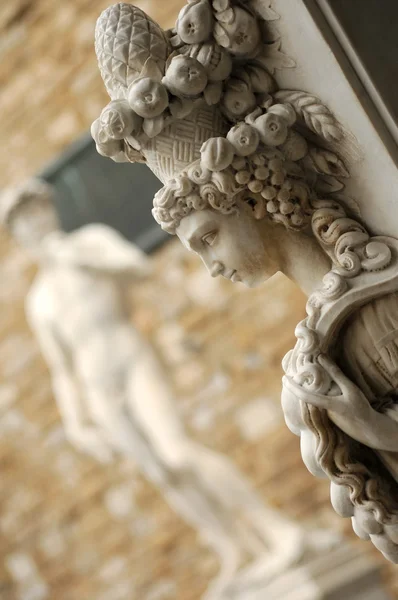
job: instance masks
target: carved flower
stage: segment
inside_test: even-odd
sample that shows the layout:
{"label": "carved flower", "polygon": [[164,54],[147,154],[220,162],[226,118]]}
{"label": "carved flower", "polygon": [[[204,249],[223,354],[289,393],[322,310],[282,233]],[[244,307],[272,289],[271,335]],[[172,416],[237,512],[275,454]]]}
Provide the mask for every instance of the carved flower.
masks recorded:
{"label": "carved flower", "polygon": [[263,143],[268,146],[279,146],[285,142],[288,134],[288,126],[286,121],[278,115],[270,113],[267,113],[257,118],[254,123],[254,126],[257,130]]}
{"label": "carved flower", "polygon": [[208,139],[201,147],[201,166],[211,171],[222,171],[231,165],[234,157],[234,148],[228,140],[222,137]]}
{"label": "carved flower", "polygon": [[153,118],[161,115],[169,103],[167,91],[162,83],[157,82],[148,77],[144,77],[138,79],[131,84],[128,90],[128,102],[132,109],[140,116],[146,118]]}
{"label": "carved flower", "polygon": [[231,143],[234,148],[236,155],[243,157],[254,153],[258,147],[259,141],[259,134],[255,128],[243,122],[241,122],[234,126],[227,134],[227,140]]}
{"label": "carved flower", "polygon": [[203,92],[207,84],[207,77],[206,70],[200,62],[194,58],[186,56],[178,55],[172,59],[165,76],[162,81],[174,96],[192,97],[196,96]]}
{"label": "carved flower", "polygon": [[232,79],[228,82],[222,101],[223,106],[230,118],[235,119],[243,117],[252,111],[256,106],[256,99],[254,94],[244,82],[236,79]]}
{"label": "carved flower", "polygon": [[236,6],[219,13],[216,16],[218,22],[215,26],[214,31],[214,36],[217,42],[231,53],[237,55],[251,55],[259,45],[261,40],[261,34],[258,21],[255,17],[239,6]]}
{"label": "carved flower", "polygon": [[193,0],[180,11],[176,24],[177,33],[182,41],[188,44],[193,44],[206,41],[210,36],[213,26],[213,15],[211,7],[208,0]]}
{"label": "carved flower", "polygon": [[134,131],[138,131],[141,125],[142,120],[130,107],[127,101],[123,100],[117,100],[109,103],[102,111],[99,120],[103,131],[108,138],[120,140],[132,133]]}

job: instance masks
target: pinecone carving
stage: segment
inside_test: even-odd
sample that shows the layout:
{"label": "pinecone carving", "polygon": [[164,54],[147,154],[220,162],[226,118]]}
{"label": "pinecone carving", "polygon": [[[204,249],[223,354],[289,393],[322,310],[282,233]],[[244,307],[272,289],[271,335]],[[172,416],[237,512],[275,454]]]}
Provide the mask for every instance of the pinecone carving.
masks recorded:
{"label": "pinecone carving", "polygon": [[151,56],[164,73],[166,59],[171,51],[165,32],[139,8],[127,3],[120,3],[109,7],[101,14],[97,21],[95,33],[95,49],[101,74],[108,92],[112,100],[126,98],[128,86],[138,77],[146,60]]}

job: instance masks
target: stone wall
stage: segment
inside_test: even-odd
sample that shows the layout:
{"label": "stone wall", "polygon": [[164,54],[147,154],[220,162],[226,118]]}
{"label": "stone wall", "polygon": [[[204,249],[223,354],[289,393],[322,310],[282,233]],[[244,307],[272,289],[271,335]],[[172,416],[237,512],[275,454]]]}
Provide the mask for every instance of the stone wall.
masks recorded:
{"label": "stone wall", "polygon": [[[23,300],[35,271],[28,258],[1,232],[0,243],[0,600],[198,600],[217,567],[215,556],[205,548],[192,529],[173,513],[154,487],[144,480],[132,460],[120,458],[113,465],[104,467],[74,451],[66,441],[52,393],[47,369],[25,322]],[[265,501],[308,526],[343,527],[352,540],[349,524],[337,519],[329,505],[328,484],[309,476],[301,461],[298,439],[286,429],[279,406],[281,358],[292,345],[294,327],[304,314],[304,298],[291,283],[277,276],[266,289],[248,291],[224,281],[211,280],[198,262],[173,241],[155,254],[156,272],[152,280],[132,292],[132,321],[153,343],[169,372],[181,414],[193,438],[229,455],[250,479]],[[107,100],[97,69],[93,49],[93,30],[96,17],[109,0],[14,0],[0,5],[0,117],[3,142],[0,153],[1,185],[14,183],[36,172],[87,129]],[[166,27],[171,25],[182,1],[136,1]],[[398,599],[398,578],[393,567],[383,566],[386,580]],[[376,561],[382,562],[369,545],[354,540]]]}

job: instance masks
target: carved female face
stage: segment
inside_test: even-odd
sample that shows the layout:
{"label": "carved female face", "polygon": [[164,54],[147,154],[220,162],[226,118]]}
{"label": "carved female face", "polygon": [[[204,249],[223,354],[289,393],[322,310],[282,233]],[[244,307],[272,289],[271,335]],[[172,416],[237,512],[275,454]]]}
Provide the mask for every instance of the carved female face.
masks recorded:
{"label": "carved female face", "polygon": [[193,212],[182,220],[177,230],[177,234],[183,245],[200,256],[211,276],[215,277],[220,275],[234,282],[240,282],[249,287],[254,287],[260,285],[279,270],[276,255],[271,244],[269,248],[264,247],[267,242],[259,222],[255,220],[248,210],[243,209],[237,214],[226,215],[211,209],[207,209]]}

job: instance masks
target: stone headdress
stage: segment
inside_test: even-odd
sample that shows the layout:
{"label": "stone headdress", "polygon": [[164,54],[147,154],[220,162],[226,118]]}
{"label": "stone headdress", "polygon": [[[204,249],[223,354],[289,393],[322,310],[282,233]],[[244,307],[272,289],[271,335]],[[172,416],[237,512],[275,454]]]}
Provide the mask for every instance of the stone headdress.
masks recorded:
{"label": "stone headdress", "polygon": [[[303,92],[279,91],[274,75],[275,70],[294,66],[294,61],[280,51],[281,43],[270,24],[279,17],[264,0],[192,0],[180,11],[174,30],[164,31],[140,9],[124,2],[107,8],[97,20],[95,46],[102,78],[112,100],[93,124],[92,133],[100,153],[117,161],[145,162],[165,185],[155,197],[153,215],[164,229],[174,234],[181,219],[191,211],[210,206],[225,213],[234,212],[238,198],[250,197],[257,219],[267,215],[293,229],[300,229],[308,225],[312,211],[310,204],[311,197],[319,188],[334,192],[344,187],[334,177],[348,175],[343,163],[327,145],[342,139],[342,129],[328,109],[315,97]],[[324,147],[319,147],[313,140],[323,141]]]}

